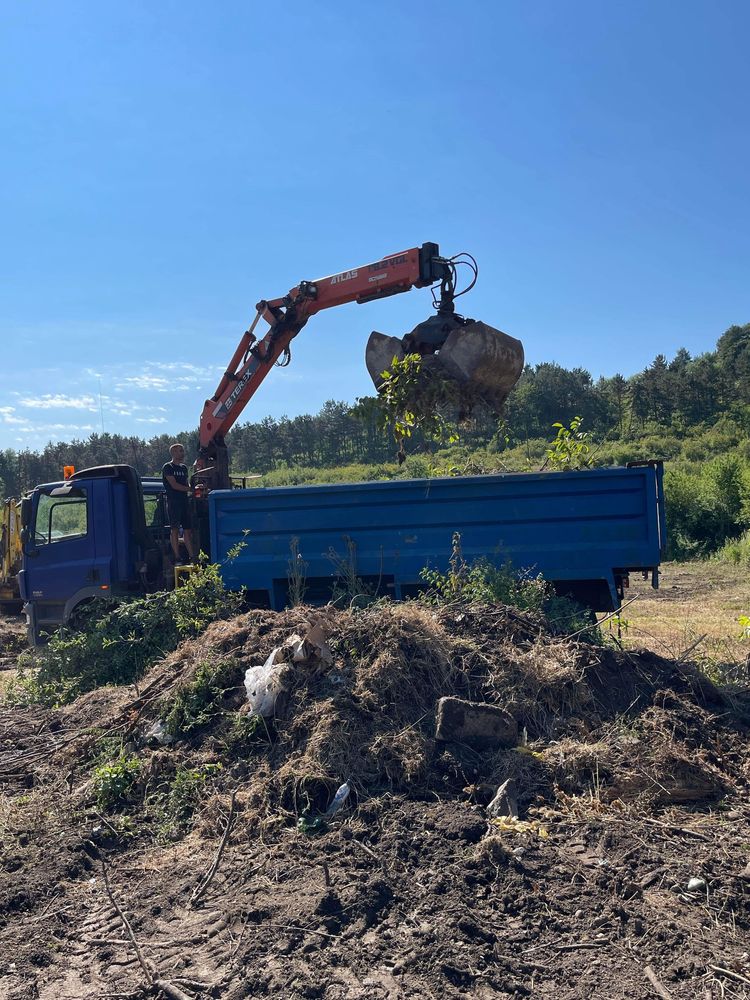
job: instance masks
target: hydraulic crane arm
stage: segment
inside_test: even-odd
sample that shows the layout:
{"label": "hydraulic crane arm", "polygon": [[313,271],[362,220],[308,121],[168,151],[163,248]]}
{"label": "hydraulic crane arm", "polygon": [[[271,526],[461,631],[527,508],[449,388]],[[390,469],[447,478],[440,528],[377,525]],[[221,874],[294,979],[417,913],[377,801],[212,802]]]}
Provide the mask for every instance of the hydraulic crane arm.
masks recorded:
{"label": "hydraulic crane arm", "polygon": [[[288,360],[290,343],[311,317],[322,310],[350,302],[361,303],[441,282],[440,316],[452,316],[455,268],[451,261],[441,257],[437,243],[426,243],[419,247],[389,255],[374,262],[313,281],[302,281],[285,296],[256,304],[257,313],[250,327],[244,334],[213,396],[205,402],[200,421],[200,447],[202,456],[214,465],[215,472],[213,486],[221,488],[230,485],[224,438],[273,366],[284,356]],[[270,325],[262,339],[256,338],[256,330],[261,318]],[[430,349],[436,350],[441,344],[435,343]]]}

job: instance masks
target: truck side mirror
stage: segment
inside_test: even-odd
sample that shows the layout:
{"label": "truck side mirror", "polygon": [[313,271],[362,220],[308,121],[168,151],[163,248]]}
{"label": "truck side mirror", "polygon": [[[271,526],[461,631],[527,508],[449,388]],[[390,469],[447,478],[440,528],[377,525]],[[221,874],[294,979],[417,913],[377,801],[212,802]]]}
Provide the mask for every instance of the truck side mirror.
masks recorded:
{"label": "truck side mirror", "polygon": [[21,523],[23,528],[26,529],[30,525],[32,513],[32,500],[31,496],[27,496],[21,499]]}
{"label": "truck side mirror", "polygon": [[30,530],[28,527],[23,527],[20,534],[21,544],[23,554],[28,557],[37,557],[39,549],[33,544],[34,540]]}

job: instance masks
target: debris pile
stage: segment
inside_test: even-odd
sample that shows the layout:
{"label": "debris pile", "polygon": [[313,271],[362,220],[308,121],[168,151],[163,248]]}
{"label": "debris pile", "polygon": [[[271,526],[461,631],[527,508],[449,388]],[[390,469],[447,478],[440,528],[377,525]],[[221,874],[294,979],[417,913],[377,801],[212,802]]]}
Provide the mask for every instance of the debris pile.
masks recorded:
{"label": "debris pile", "polygon": [[212,625],[154,666],[136,687],[100,688],[59,709],[0,707],[2,862],[0,877],[0,994],[13,1000],[100,995],[219,997],[524,997],[719,998],[750,985],[747,917],[750,764],[746,710],[687,664],[554,637],[537,618],[506,608],[455,604],[434,609],[415,602],[349,610],[298,608],[282,613],[255,610]]}

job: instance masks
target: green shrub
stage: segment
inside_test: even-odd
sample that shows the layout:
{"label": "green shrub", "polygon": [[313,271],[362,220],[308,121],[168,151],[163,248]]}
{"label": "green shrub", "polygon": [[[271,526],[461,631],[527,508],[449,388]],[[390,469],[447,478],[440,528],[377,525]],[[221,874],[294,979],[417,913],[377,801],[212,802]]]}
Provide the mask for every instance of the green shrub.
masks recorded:
{"label": "green shrub", "polygon": [[75,626],[65,627],[51,637],[47,645],[20,658],[21,678],[11,696],[18,700],[34,698],[48,704],[61,704],[72,700],[81,693],[105,684],[128,684],[139,678],[149,666],[174,649],[184,638],[198,634],[212,621],[238,614],[243,604],[242,594],[225,591],[217,565],[205,565],[189,576],[186,584],[169,593],[159,593],[104,606],[94,602],[78,616]]}
{"label": "green shrub", "polygon": [[224,740],[227,751],[231,754],[236,754],[244,752],[254,744],[268,741],[269,734],[266,721],[260,716],[245,714],[234,714],[228,729],[224,736]]}
{"label": "green shrub", "polygon": [[697,468],[668,468],[665,472],[665,487],[667,530],[667,558],[676,559],[704,557],[714,552],[728,540],[737,538],[750,521],[750,465],[737,455],[728,454],[720,456]]}
{"label": "green shrub", "polygon": [[93,771],[93,787],[96,797],[97,805],[101,810],[106,811],[125,805],[131,800],[136,785],[141,774],[141,761],[136,755],[122,755],[114,762],[102,764]]}
{"label": "green shrub", "polygon": [[546,458],[548,467],[553,470],[566,471],[587,468],[593,464],[590,437],[588,433],[581,430],[583,419],[579,416],[574,416],[568,428],[562,422],[557,422],[552,425],[557,431],[555,438],[548,449]]}
{"label": "green shrub", "polygon": [[487,559],[482,558],[469,563],[462,557],[460,533],[454,533],[448,571],[442,572],[427,566],[420,575],[429,588],[423,598],[428,602],[439,603],[457,600],[487,604],[498,603],[543,616],[550,630],[557,634],[568,634],[585,630],[589,637],[597,641],[601,639],[593,614],[590,609],[567,597],[557,595],[552,588],[541,576],[519,571],[509,563],[499,567]]}
{"label": "green shrub", "polygon": [[174,697],[163,704],[160,715],[164,722],[168,734],[175,737],[183,736],[194,730],[207,724],[222,711],[222,699],[227,689],[240,682],[239,669],[234,660],[225,660],[216,664],[200,663],[191,681],[178,687]]}
{"label": "green shrub", "polygon": [[193,815],[200,802],[209,794],[223,769],[221,763],[208,763],[194,768],[184,767],[178,768],[167,790],[159,793],[152,804],[152,813],[157,821],[160,838],[177,836],[187,830]]}
{"label": "green shrub", "polygon": [[750,568],[750,529],[742,534],[739,538],[728,541],[716,552],[715,557],[717,560],[738,566]]}

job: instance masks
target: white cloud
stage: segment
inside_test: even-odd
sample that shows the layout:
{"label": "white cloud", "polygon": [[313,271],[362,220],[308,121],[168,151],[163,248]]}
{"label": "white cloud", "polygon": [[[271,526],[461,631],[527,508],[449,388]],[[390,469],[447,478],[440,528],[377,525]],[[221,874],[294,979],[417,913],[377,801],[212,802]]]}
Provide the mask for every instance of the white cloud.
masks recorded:
{"label": "white cloud", "polygon": [[159,392],[170,392],[187,390],[199,382],[195,376],[181,376],[170,379],[162,376],[154,376],[145,374],[126,378],[116,385],[117,389],[131,388]]}
{"label": "white cloud", "polygon": [[136,422],[148,424],[163,424],[167,423],[167,419],[163,417],[154,417],[150,418],[135,418]]}
{"label": "white cloud", "polygon": [[168,391],[170,387],[169,380],[162,376],[153,376],[146,374],[128,377],[117,383],[116,388],[131,387],[139,389],[161,391]]}
{"label": "white cloud", "polygon": [[[171,392],[180,391],[206,384],[212,377],[196,366],[180,363],[159,364],[149,362],[144,365],[141,373],[136,375],[128,376],[115,383],[115,390],[134,389],[156,392]],[[166,375],[160,373],[165,371],[171,373]]]}
{"label": "white cloud", "polygon": [[94,397],[89,395],[75,396],[70,396],[63,394],[45,394],[37,398],[26,397],[19,400],[22,406],[38,409],[67,408],[96,411],[96,401]]}
{"label": "white cloud", "polygon": [[60,436],[58,432],[73,433],[90,433],[94,431],[93,425],[88,424],[84,425],[66,424],[54,423],[56,424],[33,424],[29,423],[24,426],[16,429],[19,433],[28,434],[40,434],[44,435],[51,434],[56,437]]}
{"label": "white cloud", "polygon": [[163,375],[131,375],[115,384],[115,389],[142,389],[148,392],[181,392],[187,389],[192,389],[200,385],[206,385],[206,377],[200,378],[196,375],[178,375],[168,378]]}
{"label": "white cloud", "polygon": [[27,417],[19,417],[15,415],[15,408],[11,406],[2,406],[0,409],[0,423],[11,425],[18,427],[24,427],[29,426],[29,421]]}
{"label": "white cloud", "polygon": [[145,368],[153,368],[158,370],[177,371],[187,371],[199,376],[205,377],[205,369],[198,366],[183,362],[169,363],[147,362]]}
{"label": "white cloud", "polygon": [[30,426],[28,418],[24,417],[19,417],[12,415],[12,410],[11,413],[3,413],[1,416],[2,422],[9,425]]}
{"label": "white cloud", "polygon": [[107,415],[124,416],[131,416],[134,412],[146,409],[150,411],[157,408],[150,406],[144,406],[131,399],[121,399],[103,394],[101,398],[102,404],[102,408]]}

